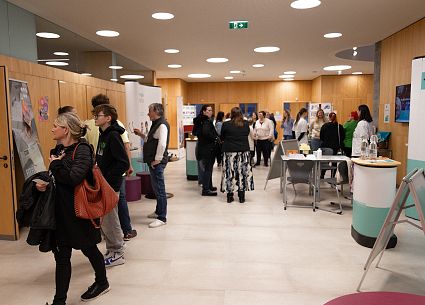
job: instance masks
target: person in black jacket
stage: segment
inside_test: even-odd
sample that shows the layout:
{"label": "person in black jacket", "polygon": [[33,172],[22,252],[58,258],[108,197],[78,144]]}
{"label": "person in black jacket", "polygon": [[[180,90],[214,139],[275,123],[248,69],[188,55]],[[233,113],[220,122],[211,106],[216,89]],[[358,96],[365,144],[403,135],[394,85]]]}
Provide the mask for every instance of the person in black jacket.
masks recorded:
{"label": "person in black jacket", "polygon": [[[328,148],[332,149],[334,155],[338,154],[338,151],[343,149],[343,143],[345,134],[343,126],[338,123],[337,119],[337,115],[332,111],[329,115],[329,121],[322,126],[320,130],[320,140],[322,141],[321,148]],[[325,172],[323,169],[321,173],[321,178],[324,178]],[[336,176],[335,175],[336,171],[332,171],[332,177]],[[332,164],[335,165],[337,164]]]}
{"label": "person in black jacket", "polygon": [[217,148],[220,142],[218,135],[211,119],[213,113],[211,105],[203,105],[197,118],[194,119],[195,126],[194,127],[194,134],[198,136],[198,141],[196,149],[196,157],[200,165],[202,177],[201,176],[202,188],[202,196],[217,196],[216,189],[212,184],[212,174]]}
{"label": "person in black jacket", "polygon": [[236,188],[238,192],[239,202],[245,202],[245,191],[249,191],[254,189],[254,184],[251,166],[250,165],[250,150],[248,140],[250,130],[248,121],[244,120],[242,113],[239,107],[234,107],[231,111],[231,120],[224,122],[221,131],[221,138],[223,141],[222,149],[223,153],[223,167],[221,185],[221,191],[227,193],[227,202],[230,203],[234,200],[233,193]]}
{"label": "person in black jacket", "polygon": [[[96,162],[106,180],[118,195],[119,193],[122,181],[122,176],[129,168],[129,160],[121,136],[125,129],[118,125],[117,120],[118,117],[116,109],[111,105],[107,104],[102,104],[95,107],[93,111],[96,126],[99,126],[100,135],[96,153]],[[124,256],[124,242],[118,214],[118,205],[113,210],[103,217],[101,228],[105,239],[107,252],[105,255],[105,267],[111,267],[125,263]]]}
{"label": "person in black jacket", "polygon": [[[52,129],[53,139],[62,143],[52,151],[56,154],[50,156],[50,164],[49,169],[55,178],[56,188],[55,204],[56,228],[55,233],[56,247],[53,251],[56,262],[56,292],[52,305],[65,305],[71,276],[71,257],[72,249],[80,249],[89,260],[95,272],[95,281],[81,297],[85,302],[109,291],[109,284],[107,280],[105,267],[102,253],[98,250],[97,245],[101,240],[100,231],[94,227],[90,220],[76,218],[74,207],[74,190],[86,177],[90,180],[93,163],[92,150],[88,144],[80,142],[80,138],[86,133],[86,127],[75,113],[65,113],[58,116]],[[43,192],[48,187],[46,183],[36,182],[37,191]]]}

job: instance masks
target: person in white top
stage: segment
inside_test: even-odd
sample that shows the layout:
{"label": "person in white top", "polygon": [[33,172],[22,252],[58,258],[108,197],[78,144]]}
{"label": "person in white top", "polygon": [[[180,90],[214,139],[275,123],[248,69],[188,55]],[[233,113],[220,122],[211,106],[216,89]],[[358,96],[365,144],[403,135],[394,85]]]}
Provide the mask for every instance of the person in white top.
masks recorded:
{"label": "person in white top", "polygon": [[297,115],[296,120],[294,124],[295,137],[298,141],[298,145],[304,144],[308,144],[308,123],[306,119],[308,115],[308,112],[306,108],[301,108]]}
{"label": "person in white top", "polygon": [[359,121],[355,129],[353,134],[352,147],[352,157],[359,157],[361,154],[361,145],[363,137],[367,142],[372,134],[372,128],[373,130],[372,124],[373,120],[371,116],[370,111],[368,106],[364,104],[358,106]]}
{"label": "person in white top", "polygon": [[326,122],[326,120],[323,109],[319,108],[316,114],[316,119],[310,123],[309,129],[311,138],[311,150],[315,151],[319,148],[321,147],[322,142],[320,138],[320,131],[322,127]]}
{"label": "person in white top", "polygon": [[271,153],[272,145],[272,141],[274,141],[274,125],[272,121],[266,118],[266,112],[261,110],[258,114],[258,119],[255,123],[254,131],[255,133],[255,138],[257,141],[257,161],[255,165],[260,165],[261,157],[261,153],[263,153],[264,165],[268,167],[268,161],[270,157]]}

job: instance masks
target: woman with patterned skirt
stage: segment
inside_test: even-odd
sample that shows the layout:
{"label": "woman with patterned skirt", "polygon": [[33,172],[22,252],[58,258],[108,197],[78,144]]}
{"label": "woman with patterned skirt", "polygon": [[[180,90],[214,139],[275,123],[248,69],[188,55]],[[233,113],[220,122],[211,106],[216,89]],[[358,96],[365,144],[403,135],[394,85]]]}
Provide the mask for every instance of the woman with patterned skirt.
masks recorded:
{"label": "woman with patterned skirt", "polygon": [[230,203],[234,201],[234,192],[237,190],[240,204],[241,203],[245,202],[245,192],[250,191],[254,189],[254,183],[250,161],[250,151],[248,139],[250,133],[249,124],[243,117],[242,113],[239,107],[234,107],[231,111],[231,120],[223,123],[221,131],[221,138],[223,142],[222,146],[223,158],[223,166],[221,186],[221,191],[227,193],[227,202]]}

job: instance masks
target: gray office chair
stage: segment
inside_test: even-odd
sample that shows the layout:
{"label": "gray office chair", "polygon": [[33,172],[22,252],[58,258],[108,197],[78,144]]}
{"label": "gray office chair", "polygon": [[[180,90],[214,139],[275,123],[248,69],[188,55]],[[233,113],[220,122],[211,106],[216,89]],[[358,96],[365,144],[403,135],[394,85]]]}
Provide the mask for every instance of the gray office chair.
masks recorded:
{"label": "gray office chair", "polygon": [[[331,172],[332,174],[332,171],[336,171],[337,167],[334,163],[326,162],[320,162],[320,170],[326,170],[324,171],[331,170]],[[333,150],[330,148],[321,148],[322,152],[322,155],[333,155]],[[321,180],[323,180],[322,178]]]}
{"label": "gray office chair", "polygon": [[[348,170],[348,166],[346,161],[343,161],[338,163],[337,168],[339,174],[342,178],[342,180],[340,181],[336,181],[338,180],[334,177],[322,179],[322,181],[328,182],[331,186],[333,188],[335,188],[337,195],[338,202],[330,202],[331,205],[338,204],[339,204],[339,210],[330,210],[321,208],[319,209],[323,210],[341,215],[343,210],[342,207],[341,196],[343,196],[343,191],[344,193],[343,186],[345,184],[349,184]],[[338,186],[340,186],[341,190],[338,189]]]}
{"label": "gray office chair", "polygon": [[[313,202],[312,204],[314,213],[316,209],[316,189],[314,175],[314,161],[301,159],[302,160],[287,160],[287,168],[289,173],[289,177],[287,177],[287,181],[293,185],[294,191],[296,195],[295,184],[305,184],[309,185],[310,194],[313,193]],[[285,211],[288,205],[285,197],[284,209]],[[288,206],[301,207],[306,207],[308,206],[290,205]],[[313,192],[311,192],[311,188],[313,188]]]}
{"label": "gray office chair", "polygon": [[288,155],[287,151],[288,152],[290,150],[295,150],[299,151],[298,142],[296,139],[292,139],[290,140],[282,140],[280,144],[284,155]]}

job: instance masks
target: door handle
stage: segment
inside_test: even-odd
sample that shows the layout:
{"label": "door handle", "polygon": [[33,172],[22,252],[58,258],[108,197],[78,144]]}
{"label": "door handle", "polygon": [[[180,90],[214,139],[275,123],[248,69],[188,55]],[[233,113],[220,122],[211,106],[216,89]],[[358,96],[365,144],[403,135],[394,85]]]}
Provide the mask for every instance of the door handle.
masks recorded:
{"label": "door handle", "polygon": [[0,159],[4,160],[5,162],[8,158],[5,154],[2,158],[1,156]]}

